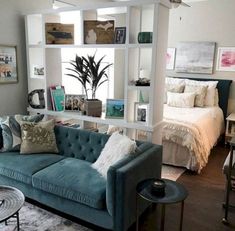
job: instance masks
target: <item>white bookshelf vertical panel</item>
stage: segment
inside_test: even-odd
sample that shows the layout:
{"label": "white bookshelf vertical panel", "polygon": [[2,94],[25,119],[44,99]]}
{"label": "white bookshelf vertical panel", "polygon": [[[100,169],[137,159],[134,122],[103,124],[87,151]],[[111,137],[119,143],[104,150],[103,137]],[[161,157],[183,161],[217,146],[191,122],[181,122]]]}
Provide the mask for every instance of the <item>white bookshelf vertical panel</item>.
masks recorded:
{"label": "white bookshelf vertical panel", "polygon": [[148,5],[146,5],[142,6],[141,27],[141,31],[144,32],[152,32],[153,30],[153,26],[154,10],[154,5],[152,4]]}
{"label": "white bookshelf vertical panel", "polygon": [[62,63],[61,56],[61,49],[59,48],[48,48],[45,53],[46,61],[47,76],[46,76],[47,102],[48,108],[50,111],[51,107],[51,101],[49,91],[49,87],[52,86],[58,85],[62,85],[62,70],[61,61]]}
{"label": "white bookshelf vertical panel", "polygon": [[129,42],[130,44],[139,42],[138,41],[138,33],[140,32],[141,26],[141,11],[140,7],[136,6],[132,6],[134,7],[130,7],[130,15],[129,32]]}
{"label": "white bookshelf vertical panel", "polygon": [[27,31],[28,45],[38,45],[42,44],[43,40],[43,28],[42,15],[40,14],[35,14],[31,15],[27,15],[26,17],[27,23]]}
{"label": "white bookshelf vertical panel", "polygon": [[42,48],[29,48],[29,69],[30,78],[43,78],[45,77],[45,73],[44,56],[44,49]]}

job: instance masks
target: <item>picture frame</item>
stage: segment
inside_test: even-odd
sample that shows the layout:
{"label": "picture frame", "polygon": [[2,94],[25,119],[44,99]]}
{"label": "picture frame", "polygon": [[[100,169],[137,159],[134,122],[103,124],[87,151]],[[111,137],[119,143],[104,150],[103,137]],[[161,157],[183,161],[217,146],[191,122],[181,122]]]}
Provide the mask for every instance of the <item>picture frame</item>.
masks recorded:
{"label": "picture frame", "polygon": [[105,116],[106,118],[119,119],[123,119],[124,117],[124,99],[107,99],[106,102],[106,112]]}
{"label": "picture frame", "polygon": [[115,30],[115,42],[113,43],[118,44],[125,44],[126,40],[126,27],[116,27]]}
{"label": "picture frame", "polygon": [[64,111],[75,111],[83,113],[84,112],[85,100],[85,95],[66,94],[65,94]]}
{"label": "picture frame", "polygon": [[175,64],[175,71],[181,73],[190,73],[207,74],[211,74],[213,73],[214,61],[215,47],[216,43],[214,42],[179,42],[177,45],[176,59]]}
{"label": "picture frame", "polygon": [[135,122],[142,123],[148,124],[146,123],[148,123],[149,111],[149,103],[145,103],[135,102],[134,108],[135,114]]}
{"label": "picture frame", "polygon": [[229,71],[234,72],[235,70],[235,47],[219,47],[217,53],[217,61],[216,70],[219,71]]}
{"label": "picture frame", "polygon": [[175,60],[176,48],[170,48],[172,47],[168,48],[167,47],[166,62],[166,69],[169,70],[174,70],[175,62]]}
{"label": "picture frame", "polygon": [[17,48],[16,46],[6,45],[0,45],[0,84],[18,83],[18,74],[17,53]]}
{"label": "picture frame", "polygon": [[54,23],[45,23],[45,28],[46,44],[74,44],[74,24],[70,24]]}
{"label": "picture frame", "polygon": [[39,65],[34,65],[33,68],[33,73],[34,77],[40,76],[44,76],[45,72],[44,73],[45,68],[43,66]]}
{"label": "picture frame", "polygon": [[113,44],[114,42],[114,35],[115,37],[114,30],[114,20],[103,21],[91,20],[85,20],[84,23],[84,44]]}

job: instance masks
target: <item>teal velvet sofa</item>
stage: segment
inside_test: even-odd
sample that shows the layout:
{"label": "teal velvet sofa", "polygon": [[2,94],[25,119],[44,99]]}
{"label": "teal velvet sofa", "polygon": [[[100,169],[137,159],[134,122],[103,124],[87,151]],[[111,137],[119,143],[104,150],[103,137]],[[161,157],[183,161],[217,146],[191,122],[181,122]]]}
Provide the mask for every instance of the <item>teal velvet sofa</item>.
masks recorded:
{"label": "teal velvet sofa", "polygon": [[[22,191],[26,197],[30,198],[64,213],[77,217],[88,222],[107,229],[119,231],[126,231],[135,221],[136,201],[135,203],[136,194],[135,189],[138,182],[144,179],[154,177],[159,178],[161,174],[162,150],[161,146],[146,142],[137,142],[137,148],[135,153],[124,158],[109,168],[106,181],[96,170],[91,167],[91,163],[95,162],[109,137],[108,135],[91,132],[85,130],[70,128],[56,125],[55,130],[57,145],[59,150],[58,154],[47,153],[39,154],[31,154],[23,155],[18,152],[10,152],[0,153],[0,184],[16,187]],[[148,205],[144,202],[140,205],[142,213]]]}

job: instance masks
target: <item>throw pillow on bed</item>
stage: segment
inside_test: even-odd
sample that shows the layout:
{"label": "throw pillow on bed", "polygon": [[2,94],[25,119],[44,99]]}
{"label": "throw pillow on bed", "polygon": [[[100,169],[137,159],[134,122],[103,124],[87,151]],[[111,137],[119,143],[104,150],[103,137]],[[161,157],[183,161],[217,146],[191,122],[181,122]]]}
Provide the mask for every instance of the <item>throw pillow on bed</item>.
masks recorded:
{"label": "throw pillow on bed", "polygon": [[134,152],[136,148],[136,142],[127,137],[127,136],[119,134],[118,132],[114,132],[110,137],[106,143],[100,155],[96,161],[96,162],[92,164],[92,167],[98,171],[104,178],[107,178],[107,172],[110,166],[120,160],[124,157],[132,152]]}
{"label": "throw pillow on bed", "polygon": [[167,92],[167,104],[168,106],[177,107],[186,108],[190,108],[194,107],[195,95],[194,93],[177,93]]}
{"label": "throw pillow on bed", "polygon": [[1,127],[2,131],[3,145],[1,150],[2,152],[9,151],[18,151],[20,150],[21,140],[21,132],[20,123],[23,121],[37,122],[42,120],[44,116],[44,115],[25,116],[23,115],[15,115],[13,116],[9,116],[1,118]]}
{"label": "throw pillow on bed", "polygon": [[30,122],[25,122],[21,124],[22,141],[20,151],[21,154],[43,153],[58,153],[58,151],[54,129],[55,124],[54,120],[48,120],[48,121],[36,123]]}
{"label": "throw pillow on bed", "polygon": [[190,85],[186,85],[184,91],[186,93],[194,93],[196,95],[195,98],[195,106],[198,107],[204,107],[205,103],[205,99],[207,90],[207,86],[198,86]]}
{"label": "throw pillow on bed", "polygon": [[183,84],[177,85],[179,84],[172,84],[166,83],[165,86],[164,102],[165,103],[167,103],[167,92],[183,93],[184,91],[185,85]]}
{"label": "throw pillow on bed", "polygon": [[206,81],[194,80],[186,79],[185,81],[186,85],[201,86],[207,86],[207,90],[205,100],[205,106],[213,106],[217,103],[215,101],[216,89],[218,82],[219,81]]}

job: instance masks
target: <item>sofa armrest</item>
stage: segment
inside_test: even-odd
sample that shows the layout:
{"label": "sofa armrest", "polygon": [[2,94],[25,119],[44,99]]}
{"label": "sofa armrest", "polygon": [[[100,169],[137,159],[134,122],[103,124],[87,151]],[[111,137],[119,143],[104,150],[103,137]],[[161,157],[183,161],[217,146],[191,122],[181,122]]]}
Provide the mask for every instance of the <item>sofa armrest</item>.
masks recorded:
{"label": "sofa armrest", "polygon": [[152,144],[152,147],[146,150],[131,160],[127,158],[123,159],[121,163],[119,162],[116,166],[112,166],[108,171],[107,184],[107,198],[108,210],[111,216],[113,216],[114,222],[114,230],[123,231],[127,229],[135,220],[136,202],[136,187],[139,182],[145,179],[150,178],[160,178],[161,174],[162,154],[162,146]]}

